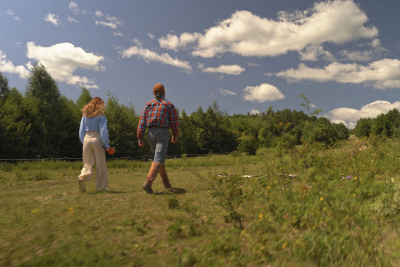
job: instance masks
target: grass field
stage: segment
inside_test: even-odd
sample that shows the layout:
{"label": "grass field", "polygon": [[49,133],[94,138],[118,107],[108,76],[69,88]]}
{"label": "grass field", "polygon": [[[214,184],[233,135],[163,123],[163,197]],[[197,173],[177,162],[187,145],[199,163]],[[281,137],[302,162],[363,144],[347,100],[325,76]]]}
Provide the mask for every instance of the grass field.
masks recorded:
{"label": "grass field", "polygon": [[109,192],[96,192],[93,180],[86,183],[87,193],[79,193],[77,179],[82,162],[38,162],[0,165],[0,266],[398,266],[400,262],[399,214],[400,210],[400,143],[352,140],[328,150],[305,146],[289,149],[261,149],[256,157],[237,153],[167,160],[166,165],[173,189],[164,190],[159,176],[153,186],[154,194],[147,194],[141,189],[151,162],[108,160]]}

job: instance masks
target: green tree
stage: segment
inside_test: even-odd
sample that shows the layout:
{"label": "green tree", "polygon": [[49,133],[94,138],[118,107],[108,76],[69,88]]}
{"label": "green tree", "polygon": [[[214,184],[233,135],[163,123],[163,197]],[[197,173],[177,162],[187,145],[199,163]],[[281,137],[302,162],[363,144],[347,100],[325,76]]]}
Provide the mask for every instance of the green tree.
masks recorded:
{"label": "green tree", "polygon": [[388,121],[386,116],[383,113],[379,115],[373,120],[373,122],[371,126],[371,133],[376,136],[378,136],[387,137],[389,133],[388,130],[390,127],[390,122]]}
{"label": "green tree", "polygon": [[376,118],[363,118],[358,120],[356,125],[353,131],[357,137],[367,137],[370,135],[385,137],[391,138],[400,136],[400,130],[399,132],[400,122],[400,112],[396,109],[391,109],[388,113],[384,114],[383,113],[379,114]]}
{"label": "green tree", "polygon": [[354,129],[353,130],[354,134],[359,138],[365,137],[369,137],[372,132],[372,127],[373,119],[369,118],[362,118],[358,120]]}
{"label": "green tree", "polygon": [[208,149],[208,152],[214,152],[219,153],[228,152],[232,151],[235,146],[236,141],[233,134],[229,128],[229,122],[230,121],[226,120],[227,114],[222,112],[219,108],[218,103],[214,101],[213,105],[208,107],[205,115],[204,132],[207,135],[203,137],[206,141]]}
{"label": "green tree", "polygon": [[119,103],[119,100],[110,93],[109,92],[107,102],[107,106],[105,112],[107,118],[109,134],[110,138],[110,145],[114,147],[117,152],[118,157],[133,157],[139,155],[151,155],[150,148],[140,149],[137,142],[136,132],[139,120],[139,117],[136,115],[135,110],[133,105],[124,105]]}
{"label": "green tree", "polygon": [[259,116],[257,115],[248,115],[245,121],[245,127],[242,132],[239,138],[238,139],[238,144],[237,148],[240,152],[244,152],[249,154],[251,155],[255,155],[256,153],[257,148],[259,147],[260,139],[263,140],[263,139],[259,137],[261,130],[264,125]]}
{"label": "green tree", "polygon": [[196,130],[196,135],[194,138],[197,144],[196,146],[199,150],[198,153],[220,153],[233,151],[236,147],[236,140],[234,132],[230,128],[230,122],[227,118],[227,114],[220,111],[217,102],[215,101],[212,106],[208,107],[206,112],[204,112],[202,107],[199,107],[198,110],[190,115],[191,127],[194,127]]}
{"label": "green tree", "polygon": [[274,141],[276,138],[277,137],[281,136],[281,134],[278,127],[278,124],[269,123],[267,124],[263,124],[263,125],[258,132],[258,139],[260,143],[260,146],[265,147],[270,147],[274,145]]}
{"label": "green tree", "polygon": [[52,145],[54,150],[54,155],[62,157],[82,157],[82,145],[79,138],[79,131],[81,116],[80,110],[76,104],[72,101],[63,96],[60,100],[60,110],[62,111],[59,115],[59,120],[62,121],[63,129],[59,131],[57,135],[57,139],[53,141]]}
{"label": "green tree", "polygon": [[335,129],[333,125],[328,119],[324,117],[320,117],[314,122],[307,121],[304,126],[302,138],[308,142],[311,143],[316,143],[314,142],[322,143],[329,146],[333,144],[337,139],[336,133]]}
{"label": "green tree", "polygon": [[5,77],[0,71],[0,103],[2,103],[7,97],[10,91],[10,90],[7,77]]}
{"label": "green tree", "polygon": [[7,159],[22,158],[27,155],[27,146],[30,139],[30,129],[31,125],[28,120],[26,114],[26,110],[24,104],[24,98],[20,92],[16,88],[12,88],[8,93],[8,97],[0,104],[0,138],[1,142],[0,149],[0,158]]}
{"label": "green tree", "polygon": [[246,131],[245,133],[241,134],[243,135],[237,140],[239,141],[238,148],[237,146],[238,151],[246,153],[250,155],[255,155],[258,147],[257,142],[257,140],[251,135],[247,135]]}
{"label": "green tree", "polygon": [[178,140],[181,152],[181,154],[195,154],[200,153],[201,149],[200,143],[199,138],[200,140],[199,132],[192,121],[191,116],[188,116],[184,110],[182,110],[179,120],[179,136]]}
{"label": "green tree", "polygon": [[391,109],[393,110],[389,110],[388,113],[385,114],[385,128],[386,136],[390,138],[394,136],[393,135],[396,130],[399,126],[399,122],[400,114],[398,110],[396,109]]}
{"label": "green tree", "polygon": [[348,139],[350,134],[350,130],[342,123],[337,123],[339,124],[334,123],[333,126],[335,130],[336,134],[335,135],[337,140],[344,140]]}
{"label": "green tree", "polygon": [[76,103],[79,110],[80,110],[92,100],[92,97],[89,91],[84,87],[82,87],[81,90],[81,94]]}
{"label": "green tree", "polygon": [[392,125],[391,136],[393,138],[399,138],[400,136],[400,113],[396,108],[393,113],[394,116],[388,119],[392,121]]}
{"label": "green tree", "polygon": [[208,146],[208,141],[209,137],[208,136],[210,133],[207,128],[206,114],[204,112],[203,108],[200,106],[197,110],[190,115],[190,118],[193,125],[197,132],[196,133],[197,137],[195,139],[197,142],[197,146],[199,149],[198,153],[208,153],[210,150]]}
{"label": "green tree", "polygon": [[27,105],[29,112],[29,118],[32,124],[31,131],[31,137],[29,145],[31,156],[42,157],[57,156],[55,149],[54,144],[60,142],[59,138],[60,132],[66,130],[62,118],[62,112],[61,95],[55,81],[47,71],[45,67],[40,63],[36,63],[31,70],[31,72],[28,78],[28,84],[26,88]]}

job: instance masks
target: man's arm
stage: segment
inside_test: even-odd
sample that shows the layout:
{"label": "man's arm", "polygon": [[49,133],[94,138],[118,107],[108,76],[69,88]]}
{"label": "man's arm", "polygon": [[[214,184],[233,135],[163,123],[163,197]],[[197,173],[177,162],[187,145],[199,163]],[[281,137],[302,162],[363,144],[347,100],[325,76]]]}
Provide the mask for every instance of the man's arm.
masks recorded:
{"label": "man's arm", "polygon": [[144,147],[143,135],[146,128],[146,122],[147,114],[146,105],[142,112],[140,117],[137,130],[138,144],[140,147]]}
{"label": "man's arm", "polygon": [[179,122],[176,110],[174,105],[171,102],[171,108],[169,109],[170,115],[169,113],[170,122],[172,133],[172,138],[171,142],[174,143],[178,142],[177,141],[177,139],[179,132]]}

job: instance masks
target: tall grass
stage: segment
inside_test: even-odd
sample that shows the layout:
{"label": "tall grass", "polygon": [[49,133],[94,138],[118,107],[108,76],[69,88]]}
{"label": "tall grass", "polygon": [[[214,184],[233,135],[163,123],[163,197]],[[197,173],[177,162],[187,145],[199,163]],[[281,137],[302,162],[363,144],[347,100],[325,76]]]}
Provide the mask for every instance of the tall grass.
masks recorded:
{"label": "tall grass", "polygon": [[87,182],[87,194],[79,193],[76,179],[82,166],[81,162],[43,162],[0,165],[0,266],[7,266],[209,266],[392,266],[400,264],[399,241],[400,184],[399,180],[400,144],[369,139],[347,141],[334,148],[326,149],[307,145],[258,151],[257,157],[238,154],[176,159],[166,161],[167,169],[173,188],[165,191],[159,178],[153,183],[154,194],[145,194],[141,188],[151,163],[145,162],[114,160],[108,162],[109,180],[109,192],[95,192],[94,181]]}

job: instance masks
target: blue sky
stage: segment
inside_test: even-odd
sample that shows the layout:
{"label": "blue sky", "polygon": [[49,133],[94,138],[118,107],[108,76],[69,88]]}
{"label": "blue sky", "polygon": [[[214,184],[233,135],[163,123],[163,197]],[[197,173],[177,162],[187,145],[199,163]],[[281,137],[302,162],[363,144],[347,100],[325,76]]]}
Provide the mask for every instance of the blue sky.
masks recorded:
{"label": "blue sky", "polygon": [[92,95],[106,98],[110,92],[123,104],[132,103],[138,112],[152,96],[152,87],[157,83],[163,83],[166,88],[166,98],[174,103],[179,110],[184,110],[189,114],[202,106],[204,110],[216,100],[221,110],[226,110],[229,115],[265,112],[270,106],[275,110],[305,110],[301,105],[304,101],[298,96],[303,93],[312,102],[312,108],[322,109],[320,115],[328,117],[332,122],[343,122],[351,129],[359,118],[374,117],[395,108],[400,109],[399,95],[400,83],[400,37],[398,33],[400,0],[333,0],[329,1],[295,0],[204,0],[200,1],[178,0],[161,1],[149,0],[84,1],[44,0],[2,0],[0,6],[0,23],[2,30],[0,41],[0,72],[8,78],[10,86],[25,92],[30,67],[36,62],[41,62],[56,81],[62,94],[75,101],[79,96],[83,85]]}

